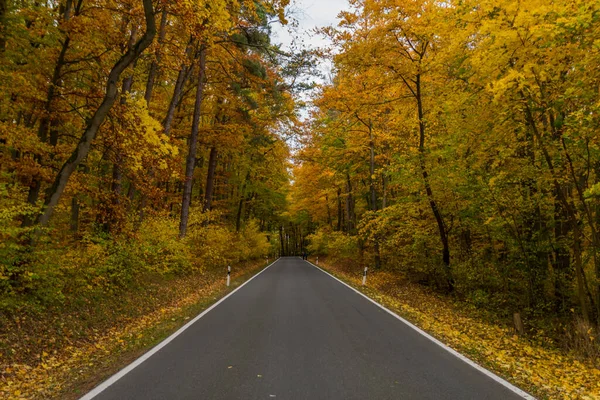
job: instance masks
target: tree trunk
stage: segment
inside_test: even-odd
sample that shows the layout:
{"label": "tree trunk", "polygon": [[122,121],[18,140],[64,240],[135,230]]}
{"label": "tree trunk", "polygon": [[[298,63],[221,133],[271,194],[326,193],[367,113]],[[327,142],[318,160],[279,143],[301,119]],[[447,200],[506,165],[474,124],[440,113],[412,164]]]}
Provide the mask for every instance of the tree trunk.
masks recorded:
{"label": "tree trunk", "polygon": [[341,231],[342,229],[342,224],[343,214],[342,207],[341,192],[341,188],[338,188],[337,191],[337,231]]}
{"label": "tree trunk", "polygon": [[[563,313],[570,308],[569,301],[570,297],[569,288],[572,281],[571,269],[571,256],[566,242],[572,227],[577,224],[572,224],[566,210],[560,201],[555,201],[554,231],[554,240],[555,244],[554,249],[553,266],[555,278],[555,292],[556,298],[555,302],[556,312]],[[563,197],[566,191],[563,187],[555,188],[555,195],[556,198]],[[574,241],[580,241],[579,235],[575,235]],[[579,243],[574,243],[574,247],[579,247]],[[560,195],[556,191],[561,191]]]}
{"label": "tree trunk", "polygon": [[374,138],[372,124],[370,121],[368,125],[370,140],[369,144],[370,152],[370,175],[369,179],[370,193],[370,197],[371,207],[372,211],[377,211],[377,200],[375,186],[375,159]]}
{"label": "tree trunk", "polygon": [[[369,141],[370,153],[370,175],[369,179],[370,189],[370,197],[371,207],[372,211],[376,212],[378,208],[377,205],[377,199],[375,187],[375,159],[374,138],[372,126],[370,121],[368,127],[369,128],[370,142]],[[381,268],[381,259],[379,239],[377,233],[374,237],[375,257],[375,268],[377,269]]]}
{"label": "tree trunk", "polygon": [[580,303],[581,311],[583,317],[586,322],[590,322],[590,317],[587,305],[586,298],[586,286],[584,281],[585,277],[585,272],[583,268],[580,241],[580,230],[579,226],[574,226],[574,258],[576,270],[577,283],[578,291],[578,298]]}
{"label": "tree trunk", "polygon": [[329,203],[329,199],[327,193],[325,196],[326,203],[327,217],[327,224],[330,228],[332,226],[331,209]]}
{"label": "tree trunk", "polygon": [[[192,67],[187,65],[184,61],[181,66],[176,82],[173,94],[163,123],[164,133],[169,137],[176,110],[183,98],[183,89],[191,74]],[[193,38],[191,38],[186,49],[186,55],[190,55],[193,49]]]}
{"label": "tree trunk", "polygon": [[280,256],[282,257],[286,255],[285,253],[284,246],[284,240],[283,227],[281,224],[279,228],[280,248],[281,246],[280,252]]}
{"label": "tree trunk", "polygon": [[214,190],[215,174],[217,162],[217,149],[213,146],[210,151],[206,186],[204,202],[203,212],[210,211],[211,209]]}
{"label": "tree trunk", "polygon": [[[109,217],[105,224],[105,228],[107,232],[112,232],[116,226],[120,225],[121,214],[118,209],[121,205],[122,183],[123,178],[122,167],[123,158],[120,147],[120,143],[116,143],[114,154],[115,159],[113,164],[112,179],[112,185],[111,189],[112,193],[112,200],[110,210]],[[120,104],[124,107],[127,103],[127,97],[131,91],[133,83],[133,70],[131,74],[123,80],[121,92]],[[128,50],[131,50],[135,43],[135,37],[137,34],[137,29],[135,26],[132,31],[128,45]],[[133,61],[133,69],[135,69],[136,61]]]}
{"label": "tree trunk", "polygon": [[[72,199],[71,204],[71,208],[70,229],[76,236],[79,230],[80,211],[81,207],[80,200],[80,194],[75,194]],[[81,172],[85,174],[88,173],[89,169],[86,164],[82,164],[79,168]]]}
{"label": "tree trunk", "polygon": [[244,180],[240,193],[240,199],[238,204],[238,208],[236,216],[236,233],[237,231],[238,233],[241,228],[241,221],[243,213],[243,208],[246,201],[245,194],[247,183],[250,177],[250,171],[248,171]]}
{"label": "tree trunk", "polygon": [[245,202],[245,196],[244,198],[242,193],[242,196],[239,201],[238,204],[236,216],[236,232],[239,232],[241,228],[241,222],[243,210]]}
{"label": "tree trunk", "polygon": [[[543,144],[542,136],[537,126],[528,98],[523,91],[519,91],[523,102],[525,118],[538,142],[551,174],[554,188],[557,195],[557,199],[563,207],[571,225],[574,226],[578,224],[578,219],[575,205],[573,199],[569,197],[561,190],[562,186],[560,182],[564,179],[558,175],[551,155]],[[596,268],[596,278],[600,277],[600,265],[597,259],[597,248],[600,247],[597,231],[594,224],[594,219],[583,196],[583,193],[575,174],[572,161],[562,134],[556,127],[553,116],[549,112],[549,126],[552,131],[552,135],[555,140],[559,141],[562,146],[571,176],[585,212],[584,213],[588,220],[592,239],[592,254]],[[600,283],[597,283],[597,290],[596,313],[600,319]],[[573,246],[581,248],[581,243],[578,243]],[[581,234],[576,238],[581,242]]]}
{"label": "tree trunk", "polygon": [[71,207],[70,230],[76,235],[79,230],[79,222],[80,206],[79,201],[77,195],[76,195],[72,197]]}
{"label": "tree trunk", "polygon": [[185,237],[189,218],[189,213],[192,191],[192,185],[197,149],[197,145],[201,113],[201,108],[204,95],[204,89],[206,81],[205,73],[206,65],[206,49],[204,45],[201,45],[199,60],[199,66],[198,81],[192,126],[192,130],[189,141],[189,149],[186,162],[186,172],[182,200],[180,226],[180,230],[179,234],[180,238]]}
{"label": "tree trunk", "polygon": [[[48,133],[50,126],[54,124],[53,116],[54,110],[53,111],[54,100],[57,95],[56,90],[60,82],[62,75],[62,69],[65,65],[66,54],[69,48],[71,39],[68,33],[62,44],[61,50],[57,59],[48,88],[42,116],[40,122],[37,135],[42,143],[46,143],[48,138]],[[39,176],[35,176],[32,180],[27,199],[28,203],[35,206],[39,198],[42,181]],[[71,17],[73,4],[72,0],[68,0],[65,6],[62,19],[64,23],[68,22]],[[23,220],[23,226],[30,226],[34,224],[34,218],[28,217]],[[75,9],[75,15],[79,14],[83,0],[79,0]],[[56,147],[58,135],[54,134],[50,144]],[[37,162],[41,162],[42,157],[36,154],[35,158]]]}
{"label": "tree trunk", "polygon": [[105,95],[102,102],[90,120],[81,138],[79,143],[68,160],[63,165],[48,193],[44,206],[43,212],[38,219],[38,223],[43,226],[47,225],[65,189],[70,177],[77,167],[89,152],[91,145],[99,129],[113,105],[118,95],[118,83],[122,72],[135,61],[152,42],[156,33],[156,25],[154,19],[152,0],[143,0],[146,25],[146,32],[135,45],[133,48],[128,50],[116,63],[113,67],[108,77]]}
{"label": "tree trunk", "polygon": [[425,126],[421,86],[421,76],[417,73],[416,80],[416,95],[419,123],[419,160],[427,196],[438,227],[441,243],[442,241],[442,260],[445,268],[446,280],[449,290],[453,292],[454,286],[454,281],[450,267],[450,259],[449,242],[445,224],[437,203],[434,198],[425,161]]}
{"label": "tree trunk", "polygon": [[[166,35],[166,27],[168,14],[166,6],[165,4],[162,13],[159,31],[159,46],[155,54],[155,58],[152,62],[149,72],[144,95],[148,109],[150,108],[153,90],[158,71],[162,57],[161,48],[163,42]],[[147,202],[147,194],[142,193],[139,205],[137,226],[141,225],[145,215],[145,209]],[[167,130],[163,123],[163,128],[166,135],[169,135],[170,129],[170,124]],[[152,168],[149,172],[151,179],[154,175],[154,171]],[[180,96],[179,92],[175,91],[174,96],[179,99]],[[133,190],[133,195],[135,192],[135,188],[133,185],[129,190]]]}
{"label": "tree trunk", "polygon": [[[585,198],[584,190],[585,190],[576,175],[571,156],[567,148],[565,139],[561,132],[555,132],[555,136],[560,135],[560,139],[572,180],[575,186],[576,190],[581,206],[584,210],[584,214],[587,219],[592,241],[591,251],[595,266],[595,274],[598,282],[596,286],[598,307],[600,307],[600,265],[598,262],[597,252],[600,247],[600,238],[596,226],[596,218],[594,218],[593,212]],[[599,319],[600,317],[600,308],[597,310]],[[551,120],[551,126],[555,125],[553,120]]]}
{"label": "tree trunk", "polygon": [[7,12],[7,0],[0,0],[0,55],[4,55],[6,48],[6,28],[5,19]]}
{"label": "tree trunk", "polygon": [[166,4],[162,11],[161,19],[160,23],[158,43],[159,45],[156,51],[155,56],[151,64],[148,76],[144,97],[149,107],[153,92],[154,85],[162,57],[161,47],[164,41],[166,34],[166,30],[167,18],[168,14]]}
{"label": "tree trunk", "polygon": [[387,181],[387,177],[384,172],[384,174],[382,174],[382,185],[383,189],[382,204],[382,209],[385,209],[387,206],[387,185],[388,187]]}
{"label": "tree trunk", "polygon": [[346,230],[348,233],[352,233],[355,227],[354,220],[354,199],[352,193],[352,186],[349,174],[346,174],[346,189],[347,193],[346,200]]}

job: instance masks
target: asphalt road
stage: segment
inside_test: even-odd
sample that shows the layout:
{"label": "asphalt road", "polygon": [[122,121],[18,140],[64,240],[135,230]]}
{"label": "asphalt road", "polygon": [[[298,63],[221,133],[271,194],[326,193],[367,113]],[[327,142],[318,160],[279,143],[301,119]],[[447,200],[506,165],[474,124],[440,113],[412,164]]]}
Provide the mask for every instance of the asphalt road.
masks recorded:
{"label": "asphalt road", "polygon": [[164,347],[97,395],[97,400],[154,399],[272,399],[278,400],[323,399],[487,399],[507,400],[524,398],[458,358],[333,278],[298,258],[282,258],[269,268],[201,318]]}

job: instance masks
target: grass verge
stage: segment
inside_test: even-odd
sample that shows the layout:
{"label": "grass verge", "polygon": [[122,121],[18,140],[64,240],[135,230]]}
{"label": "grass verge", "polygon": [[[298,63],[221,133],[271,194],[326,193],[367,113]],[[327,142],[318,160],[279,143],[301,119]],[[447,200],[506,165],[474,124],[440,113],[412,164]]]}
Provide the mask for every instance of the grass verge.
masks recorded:
{"label": "grass verge", "polygon": [[574,355],[567,354],[549,345],[550,341],[542,337],[534,338],[526,338],[515,335],[513,330],[494,321],[489,321],[467,305],[436,294],[385,271],[373,271],[369,273],[367,285],[362,287],[362,271],[356,268],[348,267],[346,263],[321,259],[319,263],[320,267],[411,322],[454,349],[514,384],[541,399],[580,399],[585,400],[600,399],[600,370],[590,363],[578,360]]}
{"label": "grass verge", "polygon": [[[223,269],[207,271],[201,274],[177,278],[169,281],[149,282],[143,290],[122,294],[121,303],[132,305],[117,312],[110,312],[112,304],[98,305],[103,310],[95,310],[94,317],[84,325],[75,322],[67,315],[63,315],[62,329],[67,335],[67,339],[56,337],[59,332],[55,328],[45,332],[42,325],[50,321],[17,321],[4,332],[4,343],[9,343],[8,338],[13,338],[12,344],[21,351],[24,342],[28,343],[29,356],[24,358],[26,362],[12,362],[3,359],[0,365],[0,399],[39,399],[58,398],[68,400],[78,398],[154,346],[208,307],[246,281],[266,266],[263,260],[252,261],[233,268],[231,286],[225,287],[225,275]],[[59,314],[44,318],[60,318]]]}

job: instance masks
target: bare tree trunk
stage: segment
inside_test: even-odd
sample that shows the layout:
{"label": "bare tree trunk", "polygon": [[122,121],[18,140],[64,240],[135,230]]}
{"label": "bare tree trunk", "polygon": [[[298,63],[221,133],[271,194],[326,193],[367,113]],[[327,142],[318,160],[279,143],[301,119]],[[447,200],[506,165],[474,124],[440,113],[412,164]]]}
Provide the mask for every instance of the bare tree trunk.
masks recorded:
{"label": "bare tree trunk", "polygon": [[443,218],[436,201],[435,201],[429,179],[429,177],[425,162],[425,126],[421,86],[421,77],[418,73],[416,76],[416,95],[419,123],[419,160],[427,196],[433,213],[438,226],[439,233],[442,244],[442,259],[445,269],[447,285],[451,292],[454,288],[454,281],[450,267],[450,256],[448,236]]}
{"label": "bare tree trunk", "polygon": [[191,134],[189,141],[189,149],[186,162],[186,172],[182,200],[180,227],[179,237],[185,237],[189,218],[189,210],[191,201],[193,177],[195,166],[196,155],[201,113],[201,108],[204,95],[204,89],[206,81],[205,73],[206,65],[206,49],[204,45],[201,45],[199,61],[199,66],[198,81]]}
{"label": "bare tree trunk", "polygon": [[151,64],[148,76],[145,92],[145,99],[149,107],[151,100],[154,86],[156,78],[162,57],[161,47],[164,41],[166,34],[166,27],[168,14],[166,4],[162,11],[160,24],[159,33],[158,43],[159,45],[156,51],[155,56]]}
{"label": "bare tree trunk", "polygon": [[203,212],[211,210],[214,188],[215,174],[217,162],[217,149],[213,146],[210,151],[209,161],[208,168],[206,186],[204,203]]}
{"label": "bare tree trunk", "polygon": [[65,163],[56,177],[55,181],[49,191],[44,205],[44,209],[37,222],[43,226],[47,225],[62,195],[70,177],[77,167],[89,152],[91,145],[99,129],[113,105],[118,95],[118,82],[123,71],[137,59],[152,42],[156,33],[156,25],[154,19],[153,7],[152,0],[143,0],[146,25],[146,32],[135,45],[133,48],[128,50],[116,63],[113,67],[108,77],[105,95],[101,104],[96,111],[91,119],[82,135],[79,143],[69,159]]}

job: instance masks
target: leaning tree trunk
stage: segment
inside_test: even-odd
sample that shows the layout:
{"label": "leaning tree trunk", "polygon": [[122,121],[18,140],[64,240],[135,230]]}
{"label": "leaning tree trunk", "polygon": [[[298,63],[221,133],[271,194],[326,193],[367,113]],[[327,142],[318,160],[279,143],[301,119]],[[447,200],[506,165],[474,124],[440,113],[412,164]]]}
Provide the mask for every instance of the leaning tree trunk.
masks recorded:
{"label": "leaning tree trunk", "polygon": [[201,108],[204,95],[206,60],[206,50],[203,44],[200,49],[199,66],[199,77],[196,95],[191,135],[189,141],[189,149],[186,162],[186,172],[183,191],[179,234],[180,238],[185,237],[189,218],[189,210],[191,201],[193,177],[197,150],[198,135],[200,123]]}
{"label": "leaning tree trunk", "polygon": [[442,244],[442,258],[445,269],[447,286],[451,292],[454,288],[454,282],[450,267],[450,256],[448,235],[442,215],[434,198],[432,189],[430,184],[429,177],[425,162],[425,126],[421,86],[421,77],[418,73],[416,76],[416,90],[415,95],[417,102],[419,125],[419,161],[425,188],[428,199],[437,224],[440,237]]}
{"label": "leaning tree trunk", "polygon": [[146,31],[139,41],[120,58],[113,67],[108,77],[105,95],[101,104],[93,115],[80,139],[79,143],[69,159],[64,163],[48,193],[44,206],[43,212],[38,219],[38,223],[42,226],[47,225],[65,189],[70,177],[81,162],[87,155],[90,150],[92,142],[96,136],[99,129],[118,96],[118,85],[120,77],[124,70],[135,61],[152,42],[156,33],[156,25],[154,19],[154,14],[152,0],[143,0],[143,4],[145,16]]}

